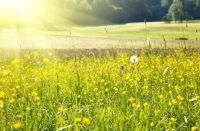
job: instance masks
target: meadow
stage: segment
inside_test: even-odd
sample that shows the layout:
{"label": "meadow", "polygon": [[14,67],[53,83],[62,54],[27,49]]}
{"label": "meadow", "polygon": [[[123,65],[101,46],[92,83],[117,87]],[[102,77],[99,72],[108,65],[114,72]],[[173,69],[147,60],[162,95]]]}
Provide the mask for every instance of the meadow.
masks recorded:
{"label": "meadow", "polygon": [[155,38],[162,38],[162,36],[164,36],[169,39],[175,39],[179,38],[184,37],[188,38],[190,40],[194,40],[199,39],[200,35],[200,24],[198,20],[192,20],[194,21],[190,21],[181,23],[177,23],[171,22],[173,23],[155,22],[148,22],[145,24],[144,22],[121,24],[114,24],[98,26],[79,26],[61,27],[57,27],[57,31],[54,29],[42,33],[57,34],[63,35],[88,36],[125,36],[135,38],[144,38],[148,37]]}
{"label": "meadow", "polygon": [[159,49],[155,50],[151,49],[147,49],[123,51],[104,51],[104,53],[98,53],[90,52],[86,54],[72,55],[72,56],[39,50],[27,50],[22,52],[18,52],[16,56],[12,56],[7,59],[1,59],[0,64],[0,130],[95,130],[145,130],[188,130],[195,131],[199,130],[200,120],[200,103],[199,99],[200,89],[200,55],[199,50],[195,49]]}
{"label": "meadow", "polygon": [[[160,131],[200,131],[200,31],[200,17],[198,13],[200,10],[200,0],[115,0],[29,0],[0,0],[0,131],[64,131],[68,130],[81,131]],[[171,23],[159,22],[153,22],[161,19],[163,18]]]}
{"label": "meadow", "polygon": [[113,25],[95,26],[73,26],[57,27],[57,30],[53,29],[43,30],[37,29],[37,28],[33,30],[29,29],[25,29],[13,30],[5,29],[0,31],[0,42],[1,40],[0,48],[13,49],[49,49],[73,49],[113,49],[111,48],[118,49],[139,49],[147,47],[147,41],[150,40],[153,48],[163,48],[165,43],[168,48],[180,48],[184,47],[191,48],[200,48],[200,26],[199,21],[191,21],[186,23],[169,23],[171,24],[160,22],[147,22],[146,24],[143,22]]}

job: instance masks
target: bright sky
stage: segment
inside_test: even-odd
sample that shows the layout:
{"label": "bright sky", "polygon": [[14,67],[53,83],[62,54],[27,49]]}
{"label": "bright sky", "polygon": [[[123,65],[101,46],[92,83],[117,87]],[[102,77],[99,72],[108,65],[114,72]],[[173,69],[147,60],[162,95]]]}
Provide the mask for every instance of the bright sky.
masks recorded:
{"label": "bright sky", "polygon": [[[1,19],[9,19],[13,17],[14,18],[18,17],[18,19],[21,19],[23,21],[31,21],[34,17],[35,15],[39,14],[38,12],[41,8],[42,7],[38,6],[42,4],[38,4],[38,0],[0,0],[0,17]],[[1,18],[2,17],[3,15],[3,18]]]}
{"label": "bright sky", "polygon": [[13,10],[19,13],[20,12],[22,12],[27,11],[30,6],[31,6],[32,2],[29,0],[0,0],[0,11],[4,11],[5,12],[11,10]]}
{"label": "bright sky", "polygon": [[29,27],[34,28],[38,27],[45,28],[50,28],[47,26],[52,25],[58,26],[60,23],[68,24],[67,23],[71,24],[72,23],[69,19],[69,23],[68,20],[66,18],[61,15],[57,15],[60,13],[60,8],[54,5],[53,1],[43,0],[0,0],[0,29],[1,27],[10,28],[15,28],[20,26],[23,27]]}

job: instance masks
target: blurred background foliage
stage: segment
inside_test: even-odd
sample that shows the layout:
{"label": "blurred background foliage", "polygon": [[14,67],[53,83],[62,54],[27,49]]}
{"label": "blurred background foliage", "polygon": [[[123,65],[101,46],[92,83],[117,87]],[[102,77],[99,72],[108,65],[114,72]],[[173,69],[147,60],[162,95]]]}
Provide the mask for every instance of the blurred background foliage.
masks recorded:
{"label": "blurred background foliage", "polygon": [[0,11],[0,25],[6,26],[10,26],[12,22],[17,20],[18,26],[32,25],[38,25],[47,27],[51,27],[59,25],[59,26],[74,25],[91,25],[112,24],[116,24],[123,23],[144,21],[145,19],[148,21],[158,21],[163,20],[169,22],[172,20],[178,21],[196,19],[200,19],[200,0],[42,0],[35,5],[34,13],[29,13],[30,16],[33,16],[34,19],[28,22],[18,18],[13,17],[5,20],[5,17],[8,17],[8,12],[4,12]]}

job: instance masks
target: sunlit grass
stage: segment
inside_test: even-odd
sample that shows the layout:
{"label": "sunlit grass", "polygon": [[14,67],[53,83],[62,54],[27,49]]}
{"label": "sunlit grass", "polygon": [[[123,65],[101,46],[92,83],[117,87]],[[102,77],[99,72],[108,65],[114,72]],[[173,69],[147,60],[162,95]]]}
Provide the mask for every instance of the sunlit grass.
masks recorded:
{"label": "sunlit grass", "polygon": [[[200,38],[200,25],[199,21],[191,21],[193,22],[187,24],[187,29],[186,27],[186,23],[174,23],[168,24],[161,22],[148,22],[146,26],[143,22],[136,23],[122,24],[111,24],[99,26],[81,26],[69,24],[72,26],[55,26],[55,28],[50,28],[43,30],[37,30],[38,34],[39,33],[57,35],[71,36],[69,35],[76,36],[117,36],[139,38],[144,38],[148,37],[153,38],[161,38],[161,40],[163,36],[168,39],[175,39],[183,37],[187,38],[190,40],[195,40]],[[31,31],[27,29],[24,29],[19,31],[23,32],[31,32]]]}
{"label": "sunlit grass", "polygon": [[[118,25],[107,25],[103,26],[83,27],[75,27],[70,30],[73,34],[78,35],[88,35],[111,36],[127,36],[140,37],[144,37],[161,38],[162,36],[166,36],[164,37],[172,39],[183,37],[187,37],[189,39],[199,39],[200,37],[200,25],[198,21],[197,22],[193,21],[195,22],[189,23],[187,25],[188,25],[186,29],[186,27],[186,23],[174,23],[168,24],[161,22],[148,22],[146,26],[143,22],[137,23],[133,23]],[[106,29],[107,31],[104,30]]]}
{"label": "sunlit grass", "polygon": [[[55,130],[59,129],[82,130],[175,130],[198,130],[200,125],[199,112],[200,104],[199,99],[200,75],[200,53],[194,50],[190,50],[176,49],[178,50],[154,51],[146,50],[136,51],[133,53],[120,52],[116,53],[108,52],[104,54],[94,54],[69,57],[65,56],[60,57],[51,53],[43,53],[39,51],[30,51],[24,52],[19,55],[0,62],[0,130],[22,129],[23,130]],[[138,61],[131,63],[129,58],[133,55],[138,56]]]}

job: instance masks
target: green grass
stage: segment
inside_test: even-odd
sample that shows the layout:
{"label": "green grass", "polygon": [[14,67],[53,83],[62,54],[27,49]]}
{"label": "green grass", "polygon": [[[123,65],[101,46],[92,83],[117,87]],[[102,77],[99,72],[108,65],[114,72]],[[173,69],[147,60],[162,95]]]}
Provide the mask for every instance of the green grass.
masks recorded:
{"label": "green grass", "polygon": [[[200,35],[200,25],[199,21],[192,21],[188,24],[186,29],[186,23],[173,23],[169,24],[161,22],[148,22],[146,26],[143,22],[137,23],[133,23],[118,25],[93,26],[77,26],[63,27],[59,27],[59,29],[50,31],[51,30],[19,30],[18,32],[10,31],[0,31],[0,41],[5,44],[0,45],[0,48],[7,48],[11,47],[15,48],[19,48],[17,41],[20,41],[21,47],[28,48],[35,48],[39,49],[43,48],[70,49],[97,49],[126,48],[135,48],[135,49],[147,47],[147,38],[151,38],[152,48],[162,48],[161,46],[164,41],[163,36],[166,40],[166,43],[168,48],[186,47],[199,48],[200,44],[199,45]],[[188,39],[188,41],[177,41],[182,38]],[[18,36],[19,32],[22,33]]]}
{"label": "green grass", "polygon": [[[0,49],[0,130],[55,130],[67,128],[69,130],[147,130],[198,130],[200,123],[199,115],[200,100],[200,53],[198,49],[166,49],[120,50],[103,50],[99,49],[95,50],[48,50],[46,49],[38,51],[28,50],[14,50]],[[92,43],[101,37],[96,38],[93,36],[109,36],[120,43],[118,37],[131,38],[144,38],[148,37],[161,38],[163,34],[167,39],[174,39],[184,37],[193,40],[200,37],[200,24],[194,21],[186,27],[185,23],[179,24],[177,23],[167,24],[159,22],[149,22],[145,27],[144,23],[133,23],[122,25],[117,25],[86,27],[66,27],[58,31],[45,31],[40,33],[59,35],[73,35],[93,37]],[[134,63],[129,62],[132,55],[138,56],[138,61]],[[108,39],[102,38],[106,42],[104,46],[108,47]],[[84,42],[91,42],[91,38],[87,38]],[[83,39],[73,38],[83,43]],[[157,44],[164,45],[163,41]],[[126,39],[122,43],[124,47]],[[166,43],[170,45],[174,45],[174,43]],[[4,32],[1,33],[6,36]],[[142,41],[140,44],[146,42]]]}
{"label": "green grass", "polygon": [[[199,128],[200,122],[199,116],[200,100],[199,102],[200,86],[200,52],[189,49],[188,50],[178,49],[176,50],[140,50],[129,53],[120,51],[116,52],[105,52],[105,54],[96,54],[91,52],[87,55],[76,55],[72,57],[52,55],[47,52],[45,53],[34,51],[28,51],[15,57],[0,62],[0,130],[56,130],[62,127],[69,126],[69,130],[163,130],[189,130],[196,127]],[[131,63],[129,59],[133,55],[137,55],[139,60],[135,63]]]}
{"label": "green grass", "polygon": [[[66,30],[56,32],[59,33],[57,34],[69,35],[71,31],[72,36],[73,35],[77,35],[96,36],[120,36],[139,37],[146,37],[161,38],[163,34],[166,38],[168,38],[173,39],[183,37],[185,37],[189,39],[200,39],[200,25],[199,21],[191,21],[193,22],[187,24],[187,29],[186,27],[186,23],[173,23],[169,24],[161,22],[149,22],[145,25],[143,22],[139,23],[133,23],[118,25],[109,25],[101,26],[81,27],[68,27],[70,28],[65,27]],[[55,32],[48,32],[54,34]]]}
{"label": "green grass", "polygon": [[135,23],[131,23],[118,25],[114,25],[94,26],[72,26],[66,27],[68,26],[62,27],[58,27],[54,29],[48,29],[45,31],[34,29],[29,30],[27,29],[22,29],[18,31],[22,32],[28,32],[32,33],[34,32],[38,33],[38,32],[46,34],[63,35],[68,35],[66,36],[72,35],[81,36],[79,35],[90,36],[124,36],[136,38],[144,38],[149,37],[156,38],[160,38],[164,35],[167,38],[174,39],[178,38],[185,37],[192,40],[200,39],[200,22],[196,20],[197,21],[191,21],[187,23],[187,28],[185,22],[181,23],[174,23],[154,22],[147,22],[146,26],[143,22]]}

